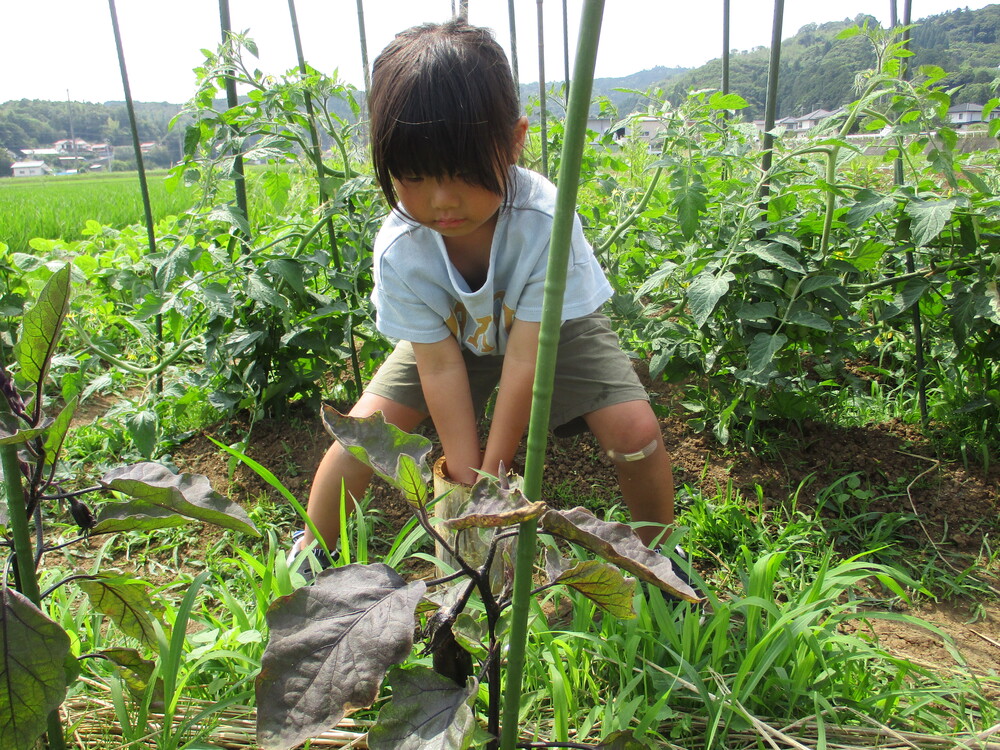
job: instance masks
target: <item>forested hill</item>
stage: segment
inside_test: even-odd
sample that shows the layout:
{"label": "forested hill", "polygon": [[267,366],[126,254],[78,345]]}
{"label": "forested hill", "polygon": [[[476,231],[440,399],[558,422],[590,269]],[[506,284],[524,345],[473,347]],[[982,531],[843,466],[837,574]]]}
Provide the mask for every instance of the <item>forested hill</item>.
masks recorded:
{"label": "forested hill", "polygon": [[[854,99],[854,80],[857,72],[874,66],[874,55],[868,39],[858,36],[842,41],[835,37],[846,28],[868,21],[870,26],[878,23],[873,17],[860,15],[854,19],[822,24],[808,24],[782,43],[777,116],[799,116],[819,108],[833,109]],[[909,58],[911,67],[930,64],[939,66],[950,73],[943,86],[960,87],[952,99],[954,103],[984,103],[994,95],[992,83],[1000,71],[1000,3],[977,10],[957,10],[920,19],[911,33],[913,57]],[[763,116],[770,50],[765,47],[730,55],[730,90],[743,96],[751,105],[745,116],[759,118]],[[690,90],[719,87],[721,80],[721,59],[717,59],[675,78],[664,78],[660,84],[678,101]]]}

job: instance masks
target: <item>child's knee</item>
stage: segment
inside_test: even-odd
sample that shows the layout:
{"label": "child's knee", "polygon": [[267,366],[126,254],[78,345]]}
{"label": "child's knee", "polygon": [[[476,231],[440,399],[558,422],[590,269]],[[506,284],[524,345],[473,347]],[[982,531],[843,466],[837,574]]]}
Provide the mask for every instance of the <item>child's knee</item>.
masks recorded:
{"label": "child's knee", "polygon": [[610,458],[617,463],[626,463],[645,459],[662,449],[662,439],[659,423],[647,402],[630,402],[609,408],[597,419],[593,420],[592,428],[603,449]]}

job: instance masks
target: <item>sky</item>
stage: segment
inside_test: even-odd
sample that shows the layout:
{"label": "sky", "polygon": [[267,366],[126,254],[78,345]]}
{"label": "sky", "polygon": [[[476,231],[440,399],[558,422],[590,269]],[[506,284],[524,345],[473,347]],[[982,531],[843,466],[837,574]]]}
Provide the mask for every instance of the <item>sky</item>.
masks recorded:
{"label": "sky", "polygon": [[[0,47],[0,102],[21,98],[100,102],[125,99],[108,4],[67,0],[7,1],[3,10],[4,39]],[[220,40],[219,4],[211,0],[115,0],[133,100],[184,103],[195,91],[193,68],[203,62],[202,48],[215,48]],[[619,77],[657,66],[695,67],[721,55],[723,0],[607,0],[605,7],[596,71],[597,77]],[[356,0],[296,0],[295,7],[306,61],[326,74],[338,71],[340,77],[360,87],[364,83]],[[279,0],[229,0],[233,30],[247,31],[261,52],[257,67],[268,74],[280,74],[297,65],[288,4]],[[447,20],[458,0],[363,0],[369,59],[373,59],[398,31],[418,23]],[[867,12],[888,26],[891,0],[786,0],[782,33],[785,39],[807,24],[843,20]],[[745,50],[770,44],[774,0],[731,0],[730,49]],[[538,0],[514,0],[520,81],[538,81]],[[551,83],[564,78],[562,1],[544,0],[545,78]],[[469,23],[491,27],[502,47],[511,48],[507,0],[469,0]],[[988,0],[912,0],[913,19],[960,8],[978,9],[991,4]],[[567,0],[571,64],[583,1]]]}

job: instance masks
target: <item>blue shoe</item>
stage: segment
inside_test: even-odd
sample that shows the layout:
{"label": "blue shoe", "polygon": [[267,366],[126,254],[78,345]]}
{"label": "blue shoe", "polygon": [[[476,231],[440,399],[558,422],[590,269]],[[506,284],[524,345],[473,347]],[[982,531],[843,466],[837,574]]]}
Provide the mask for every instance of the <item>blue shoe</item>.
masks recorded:
{"label": "blue shoe", "polygon": [[[292,533],[292,545],[286,557],[286,563],[290,571],[295,571],[303,575],[307,582],[311,583],[315,576],[315,570],[308,557],[302,557],[296,567],[296,559],[300,554],[305,532],[302,528]],[[333,566],[333,562],[321,546],[315,546],[311,552],[312,559],[321,571]],[[336,556],[339,548],[334,548],[331,553]]]}

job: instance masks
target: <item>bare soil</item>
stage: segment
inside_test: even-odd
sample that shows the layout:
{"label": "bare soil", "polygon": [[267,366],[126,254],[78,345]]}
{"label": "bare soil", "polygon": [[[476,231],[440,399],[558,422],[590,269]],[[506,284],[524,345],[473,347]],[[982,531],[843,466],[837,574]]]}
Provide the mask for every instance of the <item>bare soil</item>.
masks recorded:
{"label": "bare soil", "polygon": [[[760,496],[766,509],[786,502],[797,487],[800,507],[811,504],[819,491],[848,474],[856,474],[874,499],[866,509],[877,514],[898,511],[916,514],[919,523],[907,525],[915,548],[933,539],[941,553],[941,565],[965,566],[982,552],[984,541],[994,546],[1000,530],[1000,470],[994,465],[988,473],[937,457],[918,427],[897,422],[848,429],[819,423],[782,425],[765,453],[719,445],[711,435],[694,433],[674,405],[679,394],[665,386],[655,388],[651,398],[670,415],[661,420],[665,441],[672,456],[676,482],[712,493],[729,486],[756,504]],[[882,644],[892,652],[943,671],[968,668],[1000,687],[1000,605],[996,597],[1000,581],[989,580],[983,599],[917,603],[909,610],[952,638],[953,646],[932,630],[876,619],[872,625]],[[299,412],[288,418],[260,421],[252,429],[249,455],[273,472],[305,504],[313,471],[330,443],[316,414]],[[546,461],[544,498],[554,506],[573,507],[577,497],[600,498],[616,503],[616,482],[613,468],[589,434],[550,442]],[[275,503],[285,502],[250,470],[240,466],[230,478],[227,457],[205,437],[209,433],[228,444],[244,434],[248,425],[238,419],[203,432],[180,446],[172,458],[180,470],[208,475],[214,488],[246,506],[269,494]],[[410,517],[409,507],[389,488],[376,480],[371,507],[381,516],[388,538]],[[713,563],[710,551],[695,551],[699,566],[710,578]],[[294,515],[289,508],[287,524],[294,524]]]}

